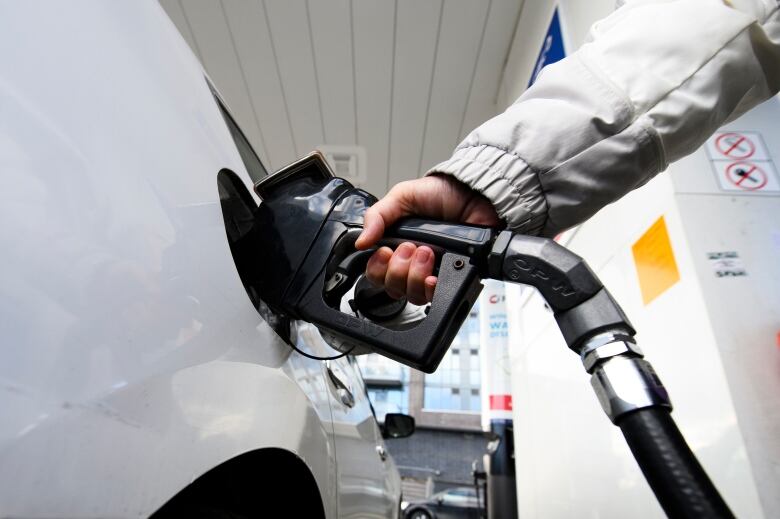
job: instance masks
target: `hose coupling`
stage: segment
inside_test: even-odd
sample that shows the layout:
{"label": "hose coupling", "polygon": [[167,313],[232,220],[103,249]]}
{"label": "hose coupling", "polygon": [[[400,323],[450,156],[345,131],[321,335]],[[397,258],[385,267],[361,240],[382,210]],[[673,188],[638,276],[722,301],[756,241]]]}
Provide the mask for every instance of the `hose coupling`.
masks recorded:
{"label": "hose coupling", "polygon": [[635,410],[648,407],[665,407],[671,410],[671,403],[665,388],[649,362],[642,358],[642,352],[632,337],[618,331],[604,333],[591,337],[582,348],[581,353],[582,362],[587,372],[591,374],[591,384],[604,411],[613,423],[617,423],[622,415]]}
{"label": "hose coupling", "polygon": [[617,330],[616,332],[607,332],[596,335],[587,340],[580,351],[580,355],[585,369],[591,375],[596,366],[600,363],[608,359],[619,355],[643,357],[643,353],[632,336],[626,334]]}

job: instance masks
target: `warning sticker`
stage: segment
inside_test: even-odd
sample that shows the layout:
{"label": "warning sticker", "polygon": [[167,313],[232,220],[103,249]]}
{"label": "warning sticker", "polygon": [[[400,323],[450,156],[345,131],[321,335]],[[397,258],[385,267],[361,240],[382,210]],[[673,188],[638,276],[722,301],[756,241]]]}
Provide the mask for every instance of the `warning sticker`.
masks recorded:
{"label": "warning sticker", "polygon": [[725,171],[727,180],[741,189],[750,190],[757,190],[766,186],[768,181],[766,173],[757,165],[753,163],[743,162],[735,162],[728,165]]}
{"label": "warning sticker", "polygon": [[707,147],[711,160],[734,160],[751,159],[755,161],[771,160],[763,143],[761,136],[758,132],[745,132],[717,132],[707,141]]}
{"label": "warning sticker", "polygon": [[707,142],[706,149],[719,186],[722,191],[744,194],[764,194],[780,192],[780,178],[761,136],[758,132],[748,131],[716,132]]}
{"label": "warning sticker", "polygon": [[741,259],[736,251],[723,251],[721,252],[711,252],[707,253],[707,257],[715,273],[716,277],[737,277],[748,276]]}
{"label": "warning sticker", "polygon": [[744,161],[729,162],[725,161],[713,161],[713,166],[721,189],[725,191],[759,192],[780,192],[780,183],[774,165],[771,161],[760,162]]}
{"label": "warning sticker", "polygon": [[632,251],[637,272],[641,292],[644,304],[648,304],[665,291],[676,283],[680,278],[664,218],[662,215],[632,246]]}

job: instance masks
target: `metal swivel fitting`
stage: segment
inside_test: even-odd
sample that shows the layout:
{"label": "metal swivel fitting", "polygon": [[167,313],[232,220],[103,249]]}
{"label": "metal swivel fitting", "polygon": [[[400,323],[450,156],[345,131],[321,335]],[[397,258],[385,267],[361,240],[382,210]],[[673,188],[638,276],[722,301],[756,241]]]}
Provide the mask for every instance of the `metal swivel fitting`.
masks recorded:
{"label": "metal swivel fitting", "polygon": [[586,371],[591,374],[591,384],[603,409],[613,423],[617,423],[621,416],[637,409],[656,406],[672,407],[666,390],[651,365],[642,358],[642,352],[632,337],[619,332],[607,332],[592,337],[586,341],[581,350],[581,358]]}

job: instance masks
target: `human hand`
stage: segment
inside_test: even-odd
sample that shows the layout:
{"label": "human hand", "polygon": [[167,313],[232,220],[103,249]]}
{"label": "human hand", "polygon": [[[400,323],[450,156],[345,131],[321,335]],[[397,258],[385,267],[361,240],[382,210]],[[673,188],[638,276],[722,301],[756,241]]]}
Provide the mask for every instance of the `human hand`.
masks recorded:
{"label": "human hand", "polygon": [[[364,230],[356,242],[356,249],[366,249],[377,243],[387,228],[401,218],[412,215],[447,221],[490,226],[496,226],[501,222],[491,203],[483,196],[452,177],[445,175],[432,175],[418,179],[402,182],[394,186],[387,195],[367,210],[364,220]],[[418,247],[406,241],[394,250],[383,246],[374,253],[367,264],[366,277],[377,286],[383,286],[391,297],[398,298],[405,296],[414,304],[421,305],[431,301],[437,280],[432,274],[434,266],[434,254],[430,247],[422,246]]]}

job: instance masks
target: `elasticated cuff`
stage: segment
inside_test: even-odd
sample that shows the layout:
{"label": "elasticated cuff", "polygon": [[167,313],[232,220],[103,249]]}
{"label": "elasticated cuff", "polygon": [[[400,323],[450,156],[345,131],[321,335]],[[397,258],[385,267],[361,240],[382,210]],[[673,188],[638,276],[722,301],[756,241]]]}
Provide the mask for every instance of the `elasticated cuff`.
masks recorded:
{"label": "elasticated cuff", "polygon": [[499,217],[506,222],[508,229],[520,233],[537,235],[545,225],[547,206],[537,175],[522,158],[495,147],[482,145],[457,149],[450,159],[435,166],[427,173],[448,174],[485,196],[494,206]]}

